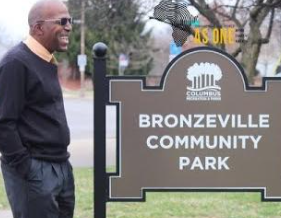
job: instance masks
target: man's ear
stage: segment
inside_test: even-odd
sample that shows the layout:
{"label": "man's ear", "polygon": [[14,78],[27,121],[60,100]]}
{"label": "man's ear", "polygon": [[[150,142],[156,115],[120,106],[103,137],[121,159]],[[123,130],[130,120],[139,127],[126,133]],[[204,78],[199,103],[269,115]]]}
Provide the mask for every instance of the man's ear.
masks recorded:
{"label": "man's ear", "polygon": [[39,23],[37,23],[33,25],[32,30],[36,36],[37,35],[40,36],[44,34],[43,28],[41,24]]}

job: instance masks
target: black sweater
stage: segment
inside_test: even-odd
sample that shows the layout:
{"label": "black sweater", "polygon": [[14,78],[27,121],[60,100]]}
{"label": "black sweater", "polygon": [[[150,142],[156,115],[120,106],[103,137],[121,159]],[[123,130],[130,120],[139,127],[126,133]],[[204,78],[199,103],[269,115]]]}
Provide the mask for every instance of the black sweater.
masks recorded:
{"label": "black sweater", "polygon": [[24,43],[20,43],[9,51],[0,62],[0,151],[2,154],[2,160],[23,173],[29,169],[30,157],[51,161],[61,162],[68,159],[69,155],[67,151],[67,147],[70,141],[69,130],[66,119],[61,90],[57,75],[57,67],[51,63],[45,61],[33,53]]}

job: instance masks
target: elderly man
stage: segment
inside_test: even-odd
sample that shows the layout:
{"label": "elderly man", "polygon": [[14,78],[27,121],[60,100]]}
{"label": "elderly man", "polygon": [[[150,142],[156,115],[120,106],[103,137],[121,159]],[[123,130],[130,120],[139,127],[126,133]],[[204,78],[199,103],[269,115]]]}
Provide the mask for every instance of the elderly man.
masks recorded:
{"label": "elderly man", "polygon": [[68,46],[72,20],[66,7],[63,3],[57,0],[41,0],[34,5],[30,11],[28,19],[30,30],[30,34],[26,41],[22,42],[10,50],[0,62],[0,138],[1,164],[7,195],[10,203],[14,218],[68,218],[73,217],[74,205],[74,184],[72,168],[68,160],[69,156],[67,150],[70,140],[69,129],[66,119],[61,90],[57,74],[57,67],[52,53],[56,51],[62,52],[67,50]]}

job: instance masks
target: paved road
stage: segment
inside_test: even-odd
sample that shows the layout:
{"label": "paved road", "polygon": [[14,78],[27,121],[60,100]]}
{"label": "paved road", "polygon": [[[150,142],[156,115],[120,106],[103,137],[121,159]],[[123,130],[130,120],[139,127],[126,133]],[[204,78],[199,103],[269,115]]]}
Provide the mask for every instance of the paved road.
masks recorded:
{"label": "paved road", "polygon": [[93,166],[93,100],[91,99],[66,98],[64,101],[65,105],[66,114],[70,130],[71,136],[71,143],[69,147],[69,150],[71,154],[70,160],[74,167],[78,167]]}
{"label": "paved road", "polygon": [[90,99],[67,98],[64,101],[68,124],[69,124],[71,134],[71,138],[72,140],[76,140],[88,138],[92,138],[93,134],[93,101],[94,100]]}
{"label": "paved road", "polygon": [[[93,116],[93,99],[83,99],[65,98],[65,107],[67,118],[69,124],[71,135],[71,143],[69,149],[71,156],[70,160],[72,164],[76,167],[87,166],[93,166]],[[107,108],[107,118],[106,122],[107,130],[107,165],[110,166],[115,165],[115,159],[116,161],[115,152],[115,141],[116,133],[115,129],[116,123],[115,124],[116,117],[115,112],[115,107],[111,106]]]}
{"label": "paved road", "polygon": [[0,213],[0,217],[3,218],[13,218],[12,214],[10,210],[1,210]]}
{"label": "paved road", "polygon": [[71,163],[76,167],[80,167],[93,166],[93,100],[91,99],[65,98],[64,102],[67,119],[69,126],[70,130],[71,142],[69,147],[69,151],[71,155],[70,158]]}

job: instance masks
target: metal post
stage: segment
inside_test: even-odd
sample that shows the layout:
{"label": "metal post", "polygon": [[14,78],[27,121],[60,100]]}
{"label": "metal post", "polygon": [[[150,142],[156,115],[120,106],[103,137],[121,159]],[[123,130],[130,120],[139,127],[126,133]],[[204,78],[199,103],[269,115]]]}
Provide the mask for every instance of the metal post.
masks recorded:
{"label": "metal post", "polygon": [[94,87],[94,182],[94,208],[95,218],[106,218],[106,211],[107,189],[106,164],[106,104],[108,101],[108,83],[106,77],[106,58],[107,46],[102,43],[96,43],[93,47],[94,69],[93,81]]}
{"label": "metal post", "polygon": [[[84,55],[85,53],[85,1],[83,0],[81,0],[81,32],[80,49],[80,54]],[[83,97],[84,97],[85,89],[85,67],[84,69],[80,69],[80,86],[81,84],[80,92],[80,96]]]}

